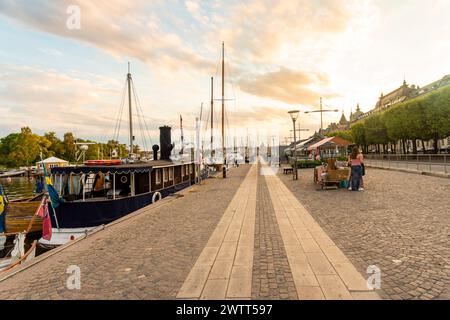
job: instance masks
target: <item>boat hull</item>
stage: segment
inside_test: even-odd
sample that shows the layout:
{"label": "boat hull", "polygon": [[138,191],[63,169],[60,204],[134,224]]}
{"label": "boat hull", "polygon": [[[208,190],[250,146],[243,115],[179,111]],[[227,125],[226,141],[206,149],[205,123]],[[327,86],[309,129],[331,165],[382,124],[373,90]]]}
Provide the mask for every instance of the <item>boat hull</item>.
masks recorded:
{"label": "boat hull", "polygon": [[[39,241],[40,246],[49,248],[61,245],[78,238],[98,226],[110,223],[148,205],[152,204],[154,192],[147,193],[131,197],[115,199],[115,200],[90,201],[80,202],[66,202],[59,205],[55,210],[57,222],[53,213],[51,211],[52,231],[52,237],[49,241],[42,238]],[[188,181],[161,190],[155,191],[160,193],[162,198],[166,197],[191,185],[194,181]]]}

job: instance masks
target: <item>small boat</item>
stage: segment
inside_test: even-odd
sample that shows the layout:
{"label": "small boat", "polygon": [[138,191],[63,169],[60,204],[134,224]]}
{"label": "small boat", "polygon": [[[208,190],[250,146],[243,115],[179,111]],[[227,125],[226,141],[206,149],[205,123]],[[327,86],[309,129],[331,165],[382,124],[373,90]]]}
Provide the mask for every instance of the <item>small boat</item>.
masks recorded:
{"label": "small boat", "polygon": [[25,249],[25,243],[26,233],[20,233],[15,236],[13,249],[8,253],[6,257],[0,259],[0,273],[7,271],[34,258],[36,253],[37,241],[35,239],[26,252]]}
{"label": "small boat", "polygon": [[14,200],[10,200],[6,205],[4,215],[5,215],[4,224],[4,229],[5,235],[13,235],[24,232],[28,234],[35,233],[40,233],[42,230],[42,218],[36,215],[36,214],[40,207],[45,193],[41,193],[41,194],[28,198]]}
{"label": "small boat", "polygon": [[0,178],[5,178],[12,177],[21,176],[25,175],[26,171],[24,170],[13,170],[11,171],[7,171],[3,173],[0,174]]}

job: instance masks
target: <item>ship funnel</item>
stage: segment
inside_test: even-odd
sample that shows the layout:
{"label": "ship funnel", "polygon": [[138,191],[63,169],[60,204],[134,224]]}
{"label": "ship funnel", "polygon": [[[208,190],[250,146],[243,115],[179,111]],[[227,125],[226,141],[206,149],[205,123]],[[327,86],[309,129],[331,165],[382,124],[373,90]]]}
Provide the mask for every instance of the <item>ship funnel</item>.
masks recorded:
{"label": "ship funnel", "polygon": [[154,161],[158,160],[158,156],[159,146],[155,144],[155,145],[152,146],[153,154],[153,160],[156,160]]}
{"label": "ship funnel", "polygon": [[160,130],[160,159],[163,160],[170,160],[171,152],[173,150],[174,146],[171,141],[171,127],[167,126],[163,126],[159,128]]}

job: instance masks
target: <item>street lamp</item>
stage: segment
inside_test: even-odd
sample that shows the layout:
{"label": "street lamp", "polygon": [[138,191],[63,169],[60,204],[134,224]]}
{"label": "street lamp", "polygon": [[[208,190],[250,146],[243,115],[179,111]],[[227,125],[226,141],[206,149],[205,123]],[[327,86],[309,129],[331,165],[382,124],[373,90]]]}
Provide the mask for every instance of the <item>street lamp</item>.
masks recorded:
{"label": "street lamp", "polygon": [[298,180],[297,162],[296,145],[296,128],[295,123],[299,115],[299,110],[292,110],[288,112],[293,122],[294,136],[294,161],[293,176],[293,180]]}

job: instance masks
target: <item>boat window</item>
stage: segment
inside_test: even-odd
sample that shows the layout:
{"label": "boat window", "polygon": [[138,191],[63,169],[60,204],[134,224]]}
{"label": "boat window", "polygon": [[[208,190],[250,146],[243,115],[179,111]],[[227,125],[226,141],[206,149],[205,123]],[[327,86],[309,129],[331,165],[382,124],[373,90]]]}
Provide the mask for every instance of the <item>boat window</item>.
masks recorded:
{"label": "boat window", "polygon": [[192,165],[189,165],[189,173],[192,174],[193,173],[192,170]]}
{"label": "boat window", "polygon": [[184,177],[185,175],[185,169],[183,165],[181,167],[181,176]]}
{"label": "boat window", "polygon": [[155,172],[155,183],[157,184],[161,184],[161,171],[160,169],[156,169]]}
{"label": "boat window", "polygon": [[168,169],[169,171],[169,180],[173,180],[173,167],[172,167]]}
{"label": "boat window", "polygon": [[167,182],[168,180],[168,168],[164,168],[163,177],[164,175],[164,182]]}

